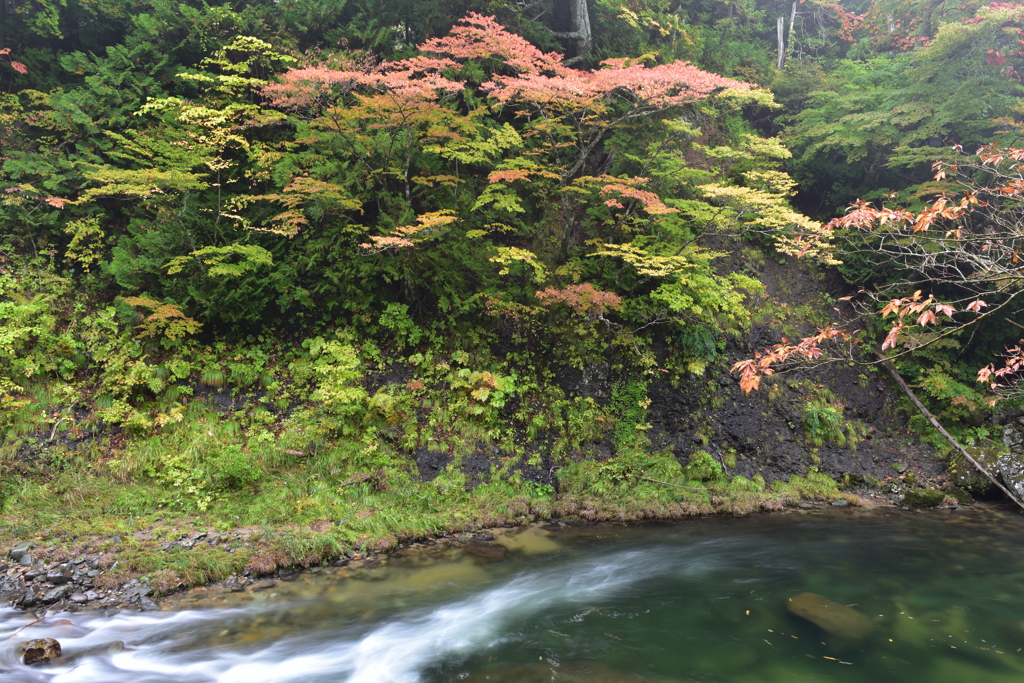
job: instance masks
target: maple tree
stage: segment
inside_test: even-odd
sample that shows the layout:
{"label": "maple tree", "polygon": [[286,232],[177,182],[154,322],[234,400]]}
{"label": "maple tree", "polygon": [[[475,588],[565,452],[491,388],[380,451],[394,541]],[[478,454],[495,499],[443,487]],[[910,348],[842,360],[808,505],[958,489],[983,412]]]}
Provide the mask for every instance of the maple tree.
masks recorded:
{"label": "maple tree", "polygon": [[[652,146],[652,157],[672,155],[684,164],[685,138],[677,132],[677,114],[721,97],[728,107],[771,100],[749,84],[712,74],[680,61],[652,65],[649,60],[611,59],[592,70],[570,68],[559,53],[542,51],[488,17],[470,13],[445,36],[425,41],[414,57],[376,62],[361,52],[314,53],[261,89],[271,105],[290,114],[303,148],[290,147],[280,166],[341,189],[359,202],[343,209],[331,232],[366,256],[381,258],[378,272],[416,298],[430,290],[440,299],[471,299],[465,278],[424,280],[424,272],[481,272],[478,262],[499,264],[498,277],[528,272],[525,279],[550,285],[544,292],[571,292],[584,284],[557,276],[580,258],[621,255],[611,246],[642,237],[622,266],[643,280],[666,278],[645,321],[681,319],[683,310],[704,320],[727,308],[739,314],[743,294],[727,292],[754,284],[710,273],[711,254],[677,241],[691,221],[690,212],[665,198],[667,170],[655,179],[630,171],[657,167],[650,158],[635,166],[637,143],[677,136],[673,145]],[[780,171],[752,168],[748,192],[735,192],[724,174],[715,185],[703,182],[706,206],[719,205],[720,218],[695,230],[758,225],[771,239],[819,254],[823,245],[820,225],[785,207],[791,184]],[[699,277],[706,290],[699,296],[688,295]],[[685,265],[666,269],[654,265],[666,258]],[[623,164],[609,164],[607,156],[621,149]],[[532,291],[524,289],[517,294],[531,306]],[[292,216],[302,215],[300,205],[291,204]]]}
{"label": "maple tree", "polygon": [[[980,324],[1000,325],[1021,310],[1018,303],[1024,292],[1024,149],[989,144],[970,156],[958,148],[956,161],[938,161],[933,166],[935,181],[953,182],[958,191],[941,193],[921,211],[911,211],[891,201],[876,205],[861,200],[827,226],[833,230],[866,232],[874,236],[872,254],[879,262],[898,267],[907,275],[876,290],[845,298],[865,315],[877,314],[889,327],[879,349],[891,359],[911,354]],[[852,360],[857,356],[851,352],[863,339],[849,329],[831,326],[795,343],[785,341],[732,366],[745,392],[758,389],[761,377],[772,374],[774,368],[793,361]],[[1000,367],[990,364],[978,371],[978,379],[998,394],[1012,395],[1019,391],[1022,362],[1020,346],[1013,346]]]}

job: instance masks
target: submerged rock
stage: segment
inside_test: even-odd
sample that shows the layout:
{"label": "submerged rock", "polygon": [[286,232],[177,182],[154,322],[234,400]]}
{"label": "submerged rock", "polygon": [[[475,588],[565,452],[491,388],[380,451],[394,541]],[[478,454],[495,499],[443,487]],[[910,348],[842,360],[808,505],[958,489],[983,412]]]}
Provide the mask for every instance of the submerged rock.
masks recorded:
{"label": "submerged rock", "polygon": [[62,652],[60,643],[56,640],[51,638],[41,638],[27,641],[20,643],[16,646],[16,652],[21,658],[23,664],[28,665],[39,663],[44,663],[60,657]]}
{"label": "submerged rock", "polygon": [[786,599],[785,605],[788,612],[813,623],[829,633],[848,641],[859,641],[868,635],[875,625],[866,615],[850,607],[837,603],[817,594],[806,592]]}
{"label": "submerged rock", "polygon": [[463,546],[464,551],[473,556],[485,562],[495,561],[499,561],[503,559],[507,551],[507,547],[495,543],[485,542],[475,542],[473,543],[468,543]]}
{"label": "submerged rock", "polygon": [[906,491],[904,500],[904,504],[917,507],[934,507],[941,504],[946,496],[943,492],[923,489],[911,489]]}
{"label": "submerged rock", "polygon": [[533,526],[511,534],[503,534],[495,538],[496,542],[511,551],[519,551],[529,554],[540,554],[560,551],[560,545],[550,538],[550,533],[542,528]]}

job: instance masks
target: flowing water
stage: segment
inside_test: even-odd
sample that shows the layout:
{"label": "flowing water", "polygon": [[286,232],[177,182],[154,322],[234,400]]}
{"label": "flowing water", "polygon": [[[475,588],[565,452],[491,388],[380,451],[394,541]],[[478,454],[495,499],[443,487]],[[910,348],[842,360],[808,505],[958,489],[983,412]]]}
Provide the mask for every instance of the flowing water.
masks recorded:
{"label": "flowing water", "polygon": [[[177,682],[262,683],[294,681],[304,683],[595,682],[888,682],[910,683],[1021,682],[1024,675],[1024,516],[1008,512],[963,509],[959,511],[772,514],[744,519],[703,519],[668,525],[511,530],[497,539],[509,549],[503,560],[486,563],[454,546],[409,551],[371,567],[327,569],[253,592],[196,595],[166,611],[49,615],[37,624],[27,614],[0,610],[0,679],[8,683],[154,683]],[[786,598],[808,590],[866,614],[875,625],[862,641],[845,640],[785,611]],[[44,665],[20,666],[13,652],[17,641],[54,636],[63,644],[64,658]]]}

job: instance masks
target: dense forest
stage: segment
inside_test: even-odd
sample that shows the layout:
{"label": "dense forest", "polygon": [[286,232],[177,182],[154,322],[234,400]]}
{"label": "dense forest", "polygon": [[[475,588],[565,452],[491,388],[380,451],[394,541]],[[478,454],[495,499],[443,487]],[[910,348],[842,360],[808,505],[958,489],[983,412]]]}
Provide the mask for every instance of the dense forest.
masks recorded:
{"label": "dense forest", "polygon": [[351,547],[386,549],[410,537],[477,524],[567,515],[616,520],[769,508],[807,499],[845,500],[846,490],[916,486],[899,452],[869,467],[853,462],[869,441],[923,449],[943,494],[969,499],[989,486],[888,383],[879,352],[974,457],[992,462],[1008,448],[1003,427],[1020,415],[1023,264],[1024,4],[959,0],[435,0],[298,0],[209,3],[202,0],[0,0],[0,509],[8,536],[68,539],[132,529],[139,519],[264,529],[264,543],[248,555],[209,548],[200,559],[135,549],[123,571],[164,572],[166,589],[219,577],[250,562],[308,564]]}

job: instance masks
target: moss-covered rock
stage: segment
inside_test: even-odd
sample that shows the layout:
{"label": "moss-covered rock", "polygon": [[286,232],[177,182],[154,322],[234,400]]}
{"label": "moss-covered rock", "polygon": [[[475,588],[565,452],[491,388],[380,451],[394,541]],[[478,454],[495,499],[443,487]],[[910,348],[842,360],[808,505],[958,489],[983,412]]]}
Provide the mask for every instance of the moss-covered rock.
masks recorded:
{"label": "moss-covered rock", "polygon": [[[967,491],[978,494],[985,494],[993,488],[991,482],[972,464],[960,455],[956,454],[949,460],[949,469],[953,484]],[[966,448],[970,455],[982,465],[988,472],[998,472],[998,458],[1006,449],[987,447],[975,447]]]}
{"label": "moss-covered rock", "polygon": [[920,489],[911,489],[906,491],[904,500],[904,504],[916,507],[934,507],[941,504],[946,494],[940,491]]}
{"label": "moss-covered rock", "polygon": [[970,493],[960,487],[953,485],[948,485],[943,488],[943,492],[957,500],[959,504],[968,505],[972,504],[974,500]]}

